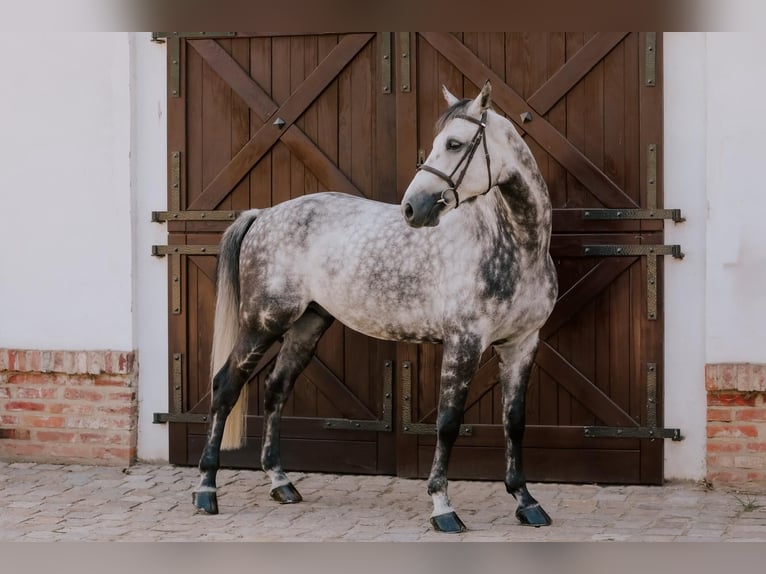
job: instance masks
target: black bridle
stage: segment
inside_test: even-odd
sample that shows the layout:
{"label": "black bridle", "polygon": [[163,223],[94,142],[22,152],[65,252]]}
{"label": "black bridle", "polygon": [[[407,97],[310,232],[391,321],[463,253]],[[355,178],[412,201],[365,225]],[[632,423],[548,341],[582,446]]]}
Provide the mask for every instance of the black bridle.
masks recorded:
{"label": "black bridle", "polygon": [[[490,161],[485,134],[487,115],[486,109],[479,120],[464,114],[457,114],[453,117],[458,119],[463,119],[479,126],[468,147],[452,172],[448,175],[443,172],[424,163],[418,167],[418,171],[423,170],[436,175],[447,183],[449,187],[441,192],[440,198],[437,202],[447,206],[451,205],[445,194],[451,193],[454,198],[454,206],[456,209],[460,202],[457,190],[463,179],[480,142],[483,142],[488,176],[488,192],[492,186],[490,165]],[[453,179],[460,166],[465,164],[456,182]]]}

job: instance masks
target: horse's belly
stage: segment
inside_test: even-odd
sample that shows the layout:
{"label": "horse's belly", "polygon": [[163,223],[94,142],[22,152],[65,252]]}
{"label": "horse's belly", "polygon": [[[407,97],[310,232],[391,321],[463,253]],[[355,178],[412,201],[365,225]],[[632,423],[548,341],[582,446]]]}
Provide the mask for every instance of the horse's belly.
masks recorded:
{"label": "horse's belly", "polygon": [[364,302],[358,301],[352,304],[347,300],[339,300],[333,297],[317,297],[315,301],[346,326],[358,332],[371,337],[385,340],[415,342],[441,342],[441,334],[438,326],[432,317],[422,309],[414,309],[406,305],[392,306],[384,305],[372,298]]}

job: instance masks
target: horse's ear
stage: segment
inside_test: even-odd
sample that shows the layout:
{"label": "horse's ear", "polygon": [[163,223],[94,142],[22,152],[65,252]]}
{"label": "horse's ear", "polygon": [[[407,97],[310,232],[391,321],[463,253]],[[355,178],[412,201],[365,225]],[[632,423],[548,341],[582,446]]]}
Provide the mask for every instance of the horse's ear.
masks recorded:
{"label": "horse's ear", "polygon": [[450,107],[458,103],[461,100],[455,96],[447,89],[446,85],[442,84],[442,92],[446,102]]}
{"label": "horse's ear", "polygon": [[471,104],[469,109],[469,113],[479,115],[489,108],[490,104],[492,87],[490,81],[487,80],[476,98]]}

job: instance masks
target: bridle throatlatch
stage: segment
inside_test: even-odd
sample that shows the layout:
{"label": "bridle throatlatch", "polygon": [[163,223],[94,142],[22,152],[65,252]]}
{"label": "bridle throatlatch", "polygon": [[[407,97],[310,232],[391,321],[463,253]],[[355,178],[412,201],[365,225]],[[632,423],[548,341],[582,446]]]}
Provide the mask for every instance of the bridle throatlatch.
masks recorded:
{"label": "bridle throatlatch", "polygon": [[[479,120],[464,114],[456,114],[454,118],[468,121],[477,125],[478,127],[468,147],[452,172],[448,175],[443,172],[424,163],[418,167],[418,171],[423,170],[433,174],[445,181],[449,187],[442,191],[440,198],[437,202],[446,206],[454,205],[456,209],[460,202],[457,190],[463,179],[480,142],[483,142],[488,178],[488,185],[487,192],[492,186],[490,164],[490,159],[487,147],[487,143],[484,132],[486,127],[487,111],[485,110]],[[463,164],[463,168],[456,182],[452,179]]]}

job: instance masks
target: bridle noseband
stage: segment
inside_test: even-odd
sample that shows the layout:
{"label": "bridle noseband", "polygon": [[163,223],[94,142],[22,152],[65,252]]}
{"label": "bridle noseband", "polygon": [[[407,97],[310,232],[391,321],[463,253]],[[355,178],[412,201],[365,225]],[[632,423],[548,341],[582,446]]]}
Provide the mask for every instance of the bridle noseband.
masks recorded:
{"label": "bridle noseband", "polygon": [[[480,142],[483,142],[488,176],[488,186],[487,191],[492,188],[490,161],[485,134],[487,115],[486,109],[479,120],[464,114],[455,114],[454,119],[463,119],[472,123],[476,124],[478,128],[465,152],[451,173],[448,175],[443,172],[424,163],[418,167],[418,171],[423,170],[436,175],[447,183],[449,187],[441,192],[440,199],[436,202],[447,206],[451,205],[452,201],[447,198],[448,193],[454,198],[454,207],[457,208],[460,202],[457,190],[465,175],[472,159]],[[455,174],[463,163],[465,164],[456,182],[452,180]]]}

